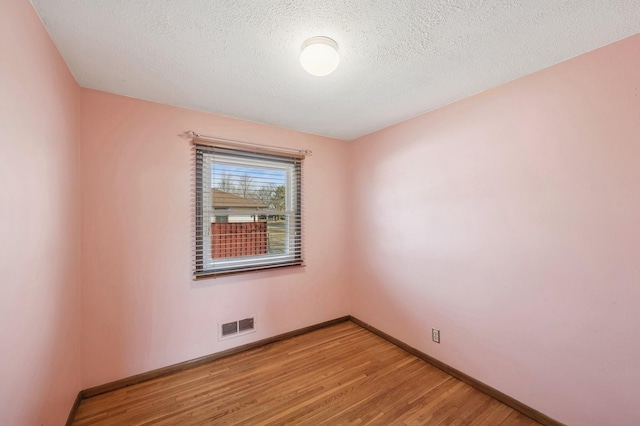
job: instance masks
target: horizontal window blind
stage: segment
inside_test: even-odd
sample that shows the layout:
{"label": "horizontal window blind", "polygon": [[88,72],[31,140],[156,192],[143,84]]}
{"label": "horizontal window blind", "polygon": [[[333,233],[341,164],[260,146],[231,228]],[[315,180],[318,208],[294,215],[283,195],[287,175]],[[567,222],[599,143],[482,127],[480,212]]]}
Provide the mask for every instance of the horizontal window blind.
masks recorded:
{"label": "horizontal window blind", "polygon": [[272,154],[225,147],[195,144],[196,201],[195,212],[195,248],[194,271],[195,277],[210,276],[279,267],[301,265],[303,261],[302,194],[302,158],[285,154]]}

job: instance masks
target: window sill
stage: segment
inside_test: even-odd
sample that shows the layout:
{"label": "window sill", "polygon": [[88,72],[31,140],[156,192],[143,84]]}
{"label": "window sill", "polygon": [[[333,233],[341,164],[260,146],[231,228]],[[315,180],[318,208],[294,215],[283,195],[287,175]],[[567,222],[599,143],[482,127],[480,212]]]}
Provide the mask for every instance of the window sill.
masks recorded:
{"label": "window sill", "polygon": [[253,273],[257,273],[275,270],[294,268],[303,268],[307,265],[301,262],[300,264],[274,265],[251,269],[235,270],[230,271],[212,272],[203,272],[194,274],[193,280],[198,281],[200,280],[220,278],[236,275]]}

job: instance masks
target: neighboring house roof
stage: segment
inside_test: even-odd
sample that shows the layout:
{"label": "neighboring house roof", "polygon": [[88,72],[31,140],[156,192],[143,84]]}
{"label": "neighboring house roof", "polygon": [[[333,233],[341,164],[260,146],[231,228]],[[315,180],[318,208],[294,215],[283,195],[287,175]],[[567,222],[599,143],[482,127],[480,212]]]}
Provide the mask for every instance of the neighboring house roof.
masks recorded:
{"label": "neighboring house roof", "polygon": [[212,188],[211,192],[212,206],[213,208],[242,209],[266,209],[268,206],[260,202],[227,192]]}

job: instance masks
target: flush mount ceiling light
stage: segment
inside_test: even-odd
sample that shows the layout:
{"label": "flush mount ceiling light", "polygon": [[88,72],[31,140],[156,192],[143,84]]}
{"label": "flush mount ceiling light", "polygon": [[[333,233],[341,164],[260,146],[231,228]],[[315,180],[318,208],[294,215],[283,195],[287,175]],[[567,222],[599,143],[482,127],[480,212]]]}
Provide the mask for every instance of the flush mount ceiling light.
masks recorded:
{"label": "flush mount ceiling light", "polygon": [[333,72],[338,66],[340,59],[338,52],[338,45],[333,39],[321,36],[317,36],[308,39],[303,43],[300,58],[300,62],[303,68],[309,73],[315,76],[325,76]]}

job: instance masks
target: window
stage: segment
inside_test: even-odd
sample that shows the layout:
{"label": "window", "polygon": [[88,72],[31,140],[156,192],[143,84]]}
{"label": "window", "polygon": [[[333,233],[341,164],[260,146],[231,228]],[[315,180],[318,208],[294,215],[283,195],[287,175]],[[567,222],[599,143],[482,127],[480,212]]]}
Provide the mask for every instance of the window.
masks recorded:
{"label": "window", "polygon": [[195,213],[196,221],[195,277],[210,276],[302,264],[302,194],[301,190],[302,156],[247,151],[233,147],[200,145],[196,141],[195,153]]}

